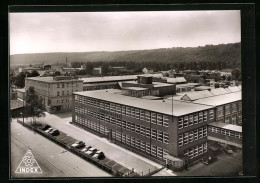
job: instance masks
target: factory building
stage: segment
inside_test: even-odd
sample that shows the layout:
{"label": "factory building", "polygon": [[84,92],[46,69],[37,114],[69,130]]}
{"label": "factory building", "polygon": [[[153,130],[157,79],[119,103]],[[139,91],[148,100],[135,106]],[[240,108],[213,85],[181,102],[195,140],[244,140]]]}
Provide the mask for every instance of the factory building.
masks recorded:
{"label": "factory building", "polygon": [[[226,114],[221,114],[219,106],[225,106],[231,103],[237,104],[233,106],[231,112],[233,115],[233,110],[240,111],[241,95],[239,99],[239,91],[234,92],[222,93],[209,94],[203,98],[203,96],[195,98],[184,93],[178,100],[171,98],[160,99],[160,92],[152,96],[152,91],[157,83],[149,83],[153,78],[145,77],[140,77],[137,82],[130,82],[133,86],[124,87],[120,90],[114,89],[78,92],[73,93],[72,102],[72,122],[77,124],[94,133],[107,138],[113,142],[152,160],[162,164],[167,164],[168,167],[175,170],[182,169],[189,164],[200,160],[208,154],[208,142],[209,138],[208,131],[209,124],[211,130],[214,125],[219,125],[220,131],[225,129],[225,136],[231,135],[230,130],[238,126],[236,123],[230,124],[219,119]],[[227,95],[226,98],[233,98],[224,102],[226,104],[214,103],[211,105],[205,103],[207,99],[218,97],[220,95]],[[237,128],[231,133],[234,134],[235,143],[231,137],[231,143],[234,145],[242,143],[242,128]],[[220,133],[220,137],[214,135],[212,130],[209,132],[213,135],[211,139],[224,139],[220,142],[228,143],[227,138],[222,138],[223,134]],[[127,90],[132,91],[136,86],[136,93],[141,92],[144,96],[126,94]],[[165,90],[161,85],[162,91],[169,91],[164,94],[170,96],[175,85],[171,83],[169,90]],[[226,128],[227,124],[230,127]]]}

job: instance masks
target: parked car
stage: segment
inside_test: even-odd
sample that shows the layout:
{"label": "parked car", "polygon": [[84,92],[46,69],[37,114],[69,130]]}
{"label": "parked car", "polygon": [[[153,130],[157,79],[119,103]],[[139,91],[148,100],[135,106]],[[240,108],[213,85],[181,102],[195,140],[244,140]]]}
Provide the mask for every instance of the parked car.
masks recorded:
{"label": "parked car", "polygon": [[87,154],[91,156],[92,156],[96,153],[97,149],[92,147],[93,148],[91,148],[85,153]]}
{"label": "parked car", "polygon": [[91,147],[92,149],[92,146],[88,146],[84,148],[80,151],[83,152],[87,152]]}
{"label": "parked car", "polygon": [[48,129],[44,131],[47,133],[49,133],[55,129],[53,128],[48,128]]}
{"label": "parked car", "polygon": [[224,153],[225,152],[228,154],[232,154],[233,152],[233,151],[230,146],[226,146],[224,149]]}
{"label": "parked car", "polygon": [[71,145],[71,147],[80,148],[85,146],[85,143],[81,141],[76,141],[75,143]]}
{"label": "parked car", "polygon": [[52,126],[48,125],[44,125],[41,129],[44,131],[50,128]]}
{"label": "parked car", "polygon": [[104,153],[102,151],[98,150],[98,152],[97,150],[93,157],[99,159],[101,159],[105,157]]}
{"label": "parked car", "polygon": [[51,132],[49,132],[52,136],[56,136],[60,134],[60,132],[56,129],[52,130]]}

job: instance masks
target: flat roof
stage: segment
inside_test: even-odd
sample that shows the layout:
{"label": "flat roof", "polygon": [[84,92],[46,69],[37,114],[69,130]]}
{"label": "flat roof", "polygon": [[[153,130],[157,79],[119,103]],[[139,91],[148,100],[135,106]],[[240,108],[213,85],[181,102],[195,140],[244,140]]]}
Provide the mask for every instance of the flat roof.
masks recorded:
{"label": "flat roof", "polygon": [[136,87],[123,87],[122,90],[126,89],[127,90],[133,90],[140,91],[147,90],[150,88]]}
{"label": "flat roof", "polygon": [[231,93],[219,95],[205,98],[203,98],[193,101],[193,103],[208,105],[216,106],[223,105],[225,104],[234,102],[242,100],[242,95],[241,91],[237,92]]}
{"label": "flat roof", "polygon": [[148,95],[146,96],[141,97],[142,99],[155,100],[164,99],[161,97],[156,96]]}
{"label": "flat roof", "polygon": [[214,137],[210,136],[207,137],[209,141],[210,140],[220,142],[231,145],[242,148],[242,144],[240,144],[226,140]]}
{"label": "flat roof", "polygon": [[78,78],[84,81],[83,82],[83,83],[100,82],[119,81],[130,80],[136,80],[137,78],[137,76],[141,76],[148,77],[152,76],[154,77],[158,76],[162,76],[162,74],[141,74],[139,75],[131,75],[117,76],[113,76],[97,77],[82,78]]}
{"label": "flat roof", "polygon": [[164,100],[149,100],[133,97],[122,95],[121,94],[120,90],[113,89],[113,90],[108,89],[108,90],[85,91],[81,92],[74,92],[74,94],[91,97],[102,100],[125,105],[156,112],[164,114],[176,116],[180,116],[200,111],[210,109],[213,107],[211,106],[203,105],[191,103],[176,101],[173,102],[173,109],[172,106],[172,102],[168,102]]}
{"label": "flat roof", "polygon": [[199,90],[203,90],[214,89],[214,87],[206,86],[197,86],[199,87],[195,87],[195,91],[196,89]]}
{"label": "flat roof", "polygon": [[242,133],[242,126],[241,126],[230,124],[219,122],[214,122],[207,124],[209,125],[225,129],[238,132]]}
{"label": "flat roof", "polygon": [[73,82],[71,81],[76,82],[80,82],[83,80],[77,79],[70,79],[54,80],[53,77],[30,77],[25,79],[29,80],[40,81],[44,82],[53,83],[68,82]]}

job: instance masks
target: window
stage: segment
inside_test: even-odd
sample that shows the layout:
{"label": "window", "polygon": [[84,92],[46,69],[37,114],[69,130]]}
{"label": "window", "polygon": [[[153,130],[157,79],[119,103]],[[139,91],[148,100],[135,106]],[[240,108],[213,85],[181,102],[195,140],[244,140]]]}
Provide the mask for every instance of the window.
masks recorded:
{"label": "window", "polygon": [[141,125],[140,129],[141,135],[145,136],[146,131],[145,133],[145,127]]}
{"label": "window", "polygon": [[115,104],[111,103],[110,104],[110,110],[111,112],[115,112]]}
{"label": "window", "polygon": [[136,124],[136,133],[140,134],[140,125],[138,124]]}
{"label": "window", "polygon": [[161,126],[163,122],[162,115],[161,114],[157,114],[157,124]]}
{"label": "window", "polygon": [[126,113],[126,107],[124,106],[122,106],[122,115],[125,115]]}
{"label": "window", "polygon": [[122,134],[122,143],[126,143],[126,135],[124,134]]}
{"label": "window", "polygon": [[140,119],[140,113],[139,109],[135,109],[135,117],[138,119]]}
{"label": "window", "polygon": [[207,135],[207,126],[204,126],[203,129],[203,137],[206,137]]}
{"label": "window", "polygon": [[203,121],[206,122],[207,122],[207,111],[204,111],[203,114]]}
{"label": "window", "polygon": [[62,88],[64,88],[64,83],[62,83]]}
{"label": "window", "polygon": [[218,108],[217,106],[217,118],[224,116],[223,115],[223,106],[219,106]]}
{"label": "window", "polygon": [[145,110],[146,122],[150,123],[150,112],[146,111]]}
{"label": "window", "polygon": [[184,133],[184,145],[188,144],[189,142],[189,133]]}
{"label": "window", "polygon": [[116,126],[121,127],[121,120],[120,119],[116,119]]}
{"label": "window", "polygon": [[157,147],[157,157],[162,158],[163,158],[163,149],[159,147]]}
{"label": "window", "polygon": [[110,110],[110,106],[109,103],[105,103],[105,108],[108,112]]}
{"label": "window", "polygon": [[193,131],[189,132],[189,143],[193,142],[194,138]]}
{"label": "window", "polygon": [[193,124],[193,115],[189,115],[189,126],[192,126]]}
{"label": "window", "polygon": [[199,128],[199,139],[203,138],[203,128]]}
{"label": "window", "polygon": [[148,143],[146,143],[146,151],[149,155],[151,152],[151,145]]}
{"label": "window", "polygon": [[131,129],[131,124],[128,120],[127,123],[126,129],[130,131]]}
{"label": "window", "polygon": [[117,104],[116,105],[116,112],[117,114],[121,114],[121,105]]}
{"label": "window", "polygon": [[126,144],[131,145],[131,139],[129,135],[126,135]]}
{"label": "window", "polygon": [[122,120],[122,128],[125,129],[126,129],[126,121]]}
{"label": "window", "polygon": [[[60,96],[60,92],[58,90],[57,92],[57,96]],[[76,101],[77,103],[78,96],[75,96]]]}
{"label": "window", "polygon": [[[77,95],[75,95],[75,102],[79,102],[78,101],[79,96]],[[58,92],[57,91],[57,96],[59,96]]]}
{"label": "window", "polygon": [[165,132],[163,132],[163,142],[167,144],[169,143],[169,134]]}
{"label": "window", "polygon": [[156,129],[152,129],[152,139],[157,140],[157,130]]}
{"label": "window", "polygon": [[61,102],[62,103],[65,101],[62,99]]}
{"label": "window", "polygon": [[67,83],[67,87],[69,87],[69,83]]}
{"label": "window", "polygon": [[183,146],[183,134],[181,134],[177,137],[179,137],[178,144],[180,147]]}
{"label": "window", "polygon": [[225,123],[230,123],[230,115],[226,115],[225,118]]}
{"label": "window", "polygon": [[167,115],[163,115],[163,126],[168,127],[169,125],[169,117]]}
{"label": "window", "polygon": [[149,127],[146,127],[146,137],[150,138],[150,132],[151,134],[150,129]]}
{"label": "window", "polygon": [[197,113],[193,115],[194,123],[194,124],[198,124],[198,114]]}
{"label": "window", "polygon": [[234,103],[232,105],[232,113],[237,112],[237,105],[238,104]]}
{"label": "window", "polygon": [[238,124],[240,124],[241,126],[242,122],[242,116],[241,112],[242,111],[238,112]]}
{"label": "window", "polygon": [[152,144],[151,153],[153,156],[157,156],[157,146],[153,145]]}
{"label": "window", "polygon": [[232,117],[232,124],[236,124],[236,114],[233,114]]}
{"label": "window", "polygon": [[57,84],[57,88],[60,88],[59,84]]}
{"label": "window", "polygon": [[144,120],[144,111],[142,110],[140,110],[140,119],[143,120]]}
{"label": "window", "polygon": [[133,137],[131,137],[131,146],[135,147],[135,138]]}
{"label": "window", "polygon": [[140,149],[140,140],[138,139],[137,138],[135,142],[136,144],[136,148],[139,149]]}
{"label": "window", "polygon": [[185,116],[184,119],[183,125],[184,129],[186,127],[188,127],[188,116]]}
{"label": "window", "polygon": [[143,141],[141,141],[141,150],[144,151],[145,151],[146,147],[146,143]]}
{"label": "window", "polygon": [[131,125],[131,131],[134,132],[135,132],[135,123],[132,122]]}
{"label": "window", "polygon": [[194,137],[194,141],[197,140],[198,140],[198,129],[195,129],[193,132]]}
{"label": "window", "polygon": [[178,129],[182,129],[183,127],[183,118],[181,116],[178,120]]}
{"label": "window", "polygon": [[209,119],[212,120],[214,119],[214,110],[212,109],[210,110],[209,111]]}
{"label": "window", "polygon": [[157,139],[159,142],[163,142],[163,132],[158,130],[157,131]]}
{"label": "window", "polygon": [[201,111],[199,114],[199,123],[202,123],[203,121],[203,113]]}
{"label": "window", "polygon": [[130,107],[126,107],[126,116],[130,116],[131,112],[131,108]]}
{"label": "window", "polygon": [[135,118],[135,109],[133,108],[131,108],[131,117],[134,118]]}
{"label": "window", "polygon": [[151,119],[151,123],[156,124],[156,113],[151,113],[151,117],[152,115]]}
{"label": "window", "polygon": [[230,104],[226,104],[228,105],[225,105],[225,112],[226,116],[228,114],[230,114]]}

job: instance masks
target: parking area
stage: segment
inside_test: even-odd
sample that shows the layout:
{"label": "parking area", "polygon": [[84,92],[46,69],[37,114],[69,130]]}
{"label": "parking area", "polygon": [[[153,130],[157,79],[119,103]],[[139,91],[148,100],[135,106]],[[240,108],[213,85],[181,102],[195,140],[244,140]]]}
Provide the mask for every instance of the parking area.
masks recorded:
{"label": "parking area", "polygon": [[[44,136],[51,139],[53,141],[66,148],[75,154],[76,154],[82,158],[92,163],[105,170],[113,175],[118,176],[139,176],[139,175],[125,167],[118,163],[104,156],[103,158],[95,157],[95,155],[98,151],[99,150],[95,148],[95,150],[93,153],[89,154],[88,153],[89,150],[94,148],[90,148],[93,146],[90,146],[82,142],[80,146],[76,143],[81,142],[76,139],[72,137],[61,131],[56,135],[51,135],[50,131],[47,130],[52,128],[49,125],[47,129],[43,129],[43,126],[40,124],[38,124],[38,128],[35,130]],[[82,151],[86,146],[87,150],[88,151]]]}
{"label": "parking area", "polygon": [[[70,125],[71,119],[71,113],[67,113],[53,114],[46,113],[46,118],[39,118],[38,122],[51,125],[51,126],[60,130],[67,134],[69,136],[82,141],[91,146],[101,150],[105,153],[106,157],[117,162],[128,169],[133,170],[140,175],[144,175],[157,169],[159,169],[163,166],[139,155],[126,149],[115,144],[109,141],[108,139],[100,137],[90,132],[80,128],[71,124]],[[25,120],[28,122],[30,123],[29,120]]]}

